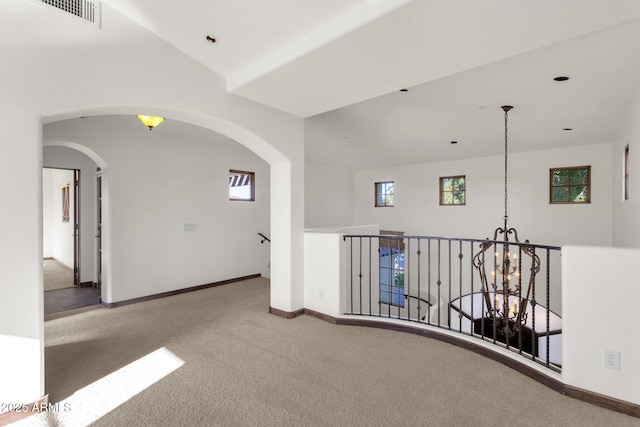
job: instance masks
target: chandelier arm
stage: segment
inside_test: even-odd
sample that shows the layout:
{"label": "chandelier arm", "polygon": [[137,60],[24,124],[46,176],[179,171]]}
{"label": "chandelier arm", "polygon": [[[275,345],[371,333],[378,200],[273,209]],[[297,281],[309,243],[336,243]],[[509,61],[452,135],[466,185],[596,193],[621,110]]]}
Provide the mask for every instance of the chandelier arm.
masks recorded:
{"label": "chandelier arm", "polygon": [[510,228],[507,233],[509,234],[513,234],[514,236],[514,241],[518,243],[520,243],[519,239],[518,238],[517,230],[514,228]]}
{"label": "chandelier arm", "polygon": [[[483,270],[481,276],[485,277],[480,281],[483,282],[483,286],[482,291],[485,302],[487,309],[487,313],[491,315],[495,313],[494,303],[491,300],[489,289],[488,281],[486,275],[486,271],[483,264]],[[491,286],[494,288],[494,295],[495,293],[495,286],[492,282]]]}
{"label": "chandelier arm", "polygon": [[[524,307],[522,311],[526,313],[526,310],[531,293],[535,277],[540,270],[540,260],[539,256],[532,251],[530,247],[525,246],[522,251],[531,258],[531,271],[529,276],[529,280],[526,295],[523,301]],[[528,240],[525,242],[528,243]]]}
{"label": "chandelier arm", "polygon": [[[485,252],[490,249],[494,244],[490,242],[483,242],[481,245],[481,250],[475,254],[472,261],[473,265],[479,272],[482,289],[481,290],[484,298],[488,313],[494,313],[494,304],[491,300],[489,293],[489,282],[487,278],[486,270],[486,266],[484,260],[485,256]],[[495,284],[491,282],[491,284],[495,293]]]}

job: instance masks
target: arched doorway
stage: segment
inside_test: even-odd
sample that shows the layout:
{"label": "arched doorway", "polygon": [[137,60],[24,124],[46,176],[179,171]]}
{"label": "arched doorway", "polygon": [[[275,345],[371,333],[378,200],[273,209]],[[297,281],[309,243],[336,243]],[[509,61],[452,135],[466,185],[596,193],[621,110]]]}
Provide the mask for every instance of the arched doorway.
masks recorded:
{"label": "arched doorway", "polygon": [[[270,192],[272,206],[277,206],[277,215],[271,215],[270,231],[272,236],[270,269],[271,285],[270,306],[282,312],[292,313],[303,307],[303,282],[304,176],[304,148],[302,142],[302,125],[283,141],[281,137],[277,144],[273,144],[247,127],[223,118],[186,111],[152,107],[113,106],[109,107],[69,111],[44,118],[43,123],[47,124],[70,118],[106,115],[124,115],[132,117],[141,112],[164,116],[168,120],[176,120],[219,133],[246,147],[270,165]],[[45,131],[44,140],[59,139],[59,135],[49,135]],[[277,146],[285,146],[288,154],[283,153]],[[278,135],[281,128],[275,127],[274,135]],[[247,118],[239,115],[241,121]],[[91,138],[91,134],[87,134],[86,138]]]}
{"label": "arched doorway", "polygon": [[[108,200],[108,185],[100,185],[97,174],[99,169],[101,175],[108,169],[105,162],[97,153],[85,146],[76,142],[66,141],[48,141],[43,144],[43,164],[45,168],[52,167],[63,167],[68,169],[75,170],[80,183],[77,193],[76,203],[78,227],[74,233],[74,244],[77,255],[77,270],[76,290],[68,289],[58,293],[49,299],[45,293],[45,314],[53,313],[95,304],[99,304],[102,297],[100,288],[101,278],[99,267],[103,263],[101,246],[102,242],[96,239],[102,226],[96,222],[103,216],[99,209],[98,200],[98,193],[105,193],[104,197]],[[47,307],[47,301],[55,305]],[[100,175],[100,180],[105,179]],[[85,288],[97,288],[91,290]],[[109,243],[107,238],[107,248]]]}

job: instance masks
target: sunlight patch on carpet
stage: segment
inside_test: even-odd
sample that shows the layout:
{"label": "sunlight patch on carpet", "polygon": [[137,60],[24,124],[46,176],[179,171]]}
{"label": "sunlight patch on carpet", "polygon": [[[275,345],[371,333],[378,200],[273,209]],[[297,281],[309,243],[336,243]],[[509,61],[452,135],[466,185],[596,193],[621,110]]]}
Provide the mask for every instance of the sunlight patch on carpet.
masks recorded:
{"label": "sunlight patch on carpet", "polygon": [[81,389],[66,399],[55,404],[50,404],[49,411],[34,415],[15,424],[17,426],[50,425],[73,426],[86,426],[96,421],[182,366],[185,362],[167,349],[162,347]]}

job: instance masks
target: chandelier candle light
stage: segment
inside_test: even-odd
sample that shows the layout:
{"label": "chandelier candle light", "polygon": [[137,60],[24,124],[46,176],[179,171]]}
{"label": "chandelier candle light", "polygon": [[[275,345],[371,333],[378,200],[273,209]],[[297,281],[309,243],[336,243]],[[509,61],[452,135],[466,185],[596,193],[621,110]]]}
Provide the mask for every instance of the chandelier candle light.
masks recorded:
{"label": "chandelier candle light", "polygon": [[[494,231],[493,242],[488,239],[481,244],[481,250],[473,256],[473,264],[480,274],[483,295],[487,310],[485,319],[489,319],[500,334],[506,337],[513,337],[526,324],[528,305],[535,276],[540,271],[540,260],[531,247],[527,246],[528,240],[521,246],[516,229],[508,227],[508,112],[514,107],[510,106],[501,106],[504,113],[504,127],[505,131],[504,144],[504,226],[498,228]],[[522,259],[524,254],[529,257],[531,264],[530,275],[523,294]],[[489,258],[493,264],[490,283],[486,273],[485,254],[495,243],[495,258]],[[510,252],[509,238],[511,234],[517,245],[513,247],[515,254]],[[498,242],[498,235],[502,235],[502,240]]]}

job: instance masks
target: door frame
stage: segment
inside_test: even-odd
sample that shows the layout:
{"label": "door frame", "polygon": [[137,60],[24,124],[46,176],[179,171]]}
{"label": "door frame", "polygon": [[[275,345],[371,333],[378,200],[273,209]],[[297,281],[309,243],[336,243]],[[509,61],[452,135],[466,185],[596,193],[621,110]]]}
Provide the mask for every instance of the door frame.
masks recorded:
{"label": "door frame", "polygon": [[74,225],[73,223],[74,231],[73,238],[74,236],[74,286],[77,287],[80,285],[80,261],[81,256],[80,245],[80,215],[81,217],[80,208],[80,169],[73,169],[74,173]]}
{"label": "door frame", "polygon": [[96,239],[97,264],[96,279],[97,280],[96,285],[98,289],[102,289],[102,228],[103,216],[102,211],[103,203],[102,170],[99,166],[96,171],[96,204],[97,202],[96,211],[96,235],[94,236]]}
{"label": "door frame", "polygon": [[43,166],[43,169],[48,169],[68,171],[73,171],[73,192],[74,196],[73,207],[73,235],[72,233],[73,241],[74,260],[73,271],[73,282],[74,287],[80,287],[80,272],[81,250],[80,244],[81,240],[80,231],[81,210],[80,205],[80,169],[69,168],[50,166]]}

